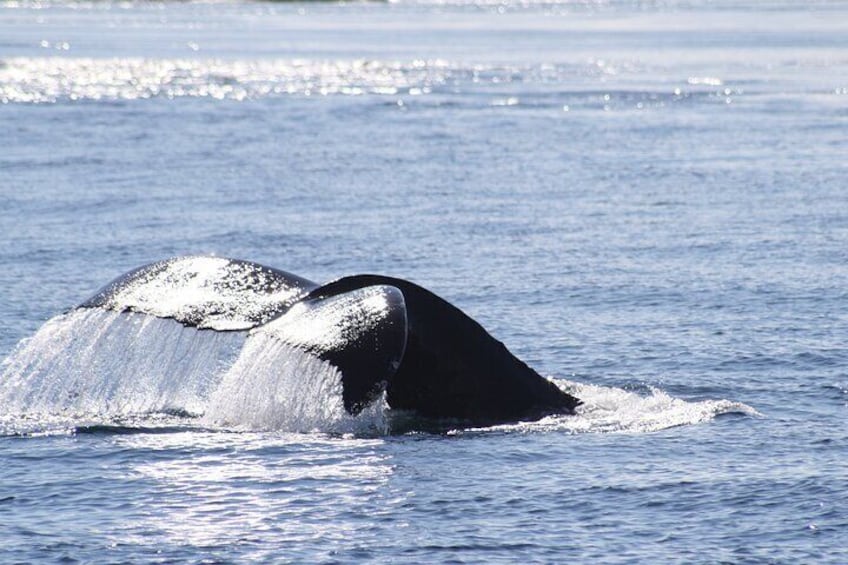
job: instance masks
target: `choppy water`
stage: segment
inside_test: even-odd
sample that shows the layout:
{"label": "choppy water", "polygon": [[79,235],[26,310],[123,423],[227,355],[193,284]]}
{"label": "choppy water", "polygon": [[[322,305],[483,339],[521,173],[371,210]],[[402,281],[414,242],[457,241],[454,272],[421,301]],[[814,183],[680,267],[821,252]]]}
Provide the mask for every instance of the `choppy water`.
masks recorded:
{"label": "choppy water", "polygon": [[[0,4],[0,357],[0,561],[6,562],[447,562],[846,562],[848,541],[848,314],[848,4],[841,2],[446,2],[327,4],[7,1]],[[413,279],[462,307],[532,366],[587,402],[578,415],[481,429],[427,430],[378,404],[357,418],[344,416],[333,372],[236,334],[217,334],[127,315],[66,312],[119,273],[165,256],[207,252],[259,261],[319,281],[364,271]]]}

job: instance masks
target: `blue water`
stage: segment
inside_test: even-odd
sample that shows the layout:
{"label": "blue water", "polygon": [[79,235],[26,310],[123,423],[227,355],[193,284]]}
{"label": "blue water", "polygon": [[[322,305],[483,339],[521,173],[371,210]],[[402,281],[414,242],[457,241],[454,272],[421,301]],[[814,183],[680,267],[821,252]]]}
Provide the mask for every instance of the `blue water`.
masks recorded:
{"label": "blue water", "polygon": [[[0,358],[0,562],[321,562],[846,563],[848,557],[848,4],[844,2],[467,1],[328,4],[8,1],[0,5]],[[197,412],[180,374],[162,374],[155,361],[190,338],[165,325],[145,327],[138,349],[122,352],[97,337],[98,320],[57,317],[121,273],[152,260],[193,252],[256,260],[319,281],[364,271],[399,276],[428,287],[468,312],[524,361],[587,401],[578,415],[482,429],[416,432],[378,405],[355,423],[307,417],[255,420],[244,405],[230,404],[227,427]],[[83,352],[114,368],[85,410],[70,410],[59,385],[85,371]],[[174,395],[167,411],[155,406],[142,386],[155,376]],[[30,360],[56,363],[35,376],[12,365],[30,353]],[[184,361],[193,367],[212,362],[199,354]]]}

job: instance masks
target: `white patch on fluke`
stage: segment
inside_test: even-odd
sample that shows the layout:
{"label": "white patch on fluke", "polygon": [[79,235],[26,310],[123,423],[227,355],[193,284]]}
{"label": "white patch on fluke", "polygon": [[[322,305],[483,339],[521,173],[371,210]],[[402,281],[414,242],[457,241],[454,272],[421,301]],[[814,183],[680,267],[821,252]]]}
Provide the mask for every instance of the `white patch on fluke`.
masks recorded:
{"label": "white patch on fluke", "polygon": [[226,331],[251,329],[264,314],[294,301],[305,292],[297,286],[287,286],[254,265],[248,265],[217,257],[201,256],[180,258],[167,261],[164,268],[154,268],[112,294],[103,306],[113,310],[130,310],[148,313],[160,317],[172,317],[180,321],[189,322],[202,329],[207,328]]}
{"label": "white patch on fluke", "polygon": [[253,334],[268,334],[288,343],[304,346],[316,353],[341,349],[358,339],[361,335],[373,331],[380,323],[384,322],[391,310],[387,299],[385,286],[370,286],[314,302],[301,302],[296,304],[282,316],[253,330]]}

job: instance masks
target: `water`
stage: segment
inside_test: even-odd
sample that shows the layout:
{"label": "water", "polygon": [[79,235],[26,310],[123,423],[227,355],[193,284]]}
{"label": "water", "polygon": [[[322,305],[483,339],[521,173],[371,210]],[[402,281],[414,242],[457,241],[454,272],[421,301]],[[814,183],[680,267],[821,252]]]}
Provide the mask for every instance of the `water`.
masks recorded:
{"label": "water", "polygon": [[[0,560],[91,562],[622,562],[845,563],[848,543],[848,348],[848,185],[848,4],[841,2],[487,2],[469,1],[321,4],[232,3],[42,2],[9,0],[0,4],[0,290],[0,356],[4,357],[0,427]],[[340,412],[334,372],[235,334],[214,334],[124,315],[63,313],[124,271],[166,256],[209,252],[258,261],[322,282],[347,274],[374,272],[412,279],[462,307],[533,367],[587,402],[579,415],[479,429],[423,430],[378,403],[355,420]],[[289,363],[276,379],[270,365]]]}

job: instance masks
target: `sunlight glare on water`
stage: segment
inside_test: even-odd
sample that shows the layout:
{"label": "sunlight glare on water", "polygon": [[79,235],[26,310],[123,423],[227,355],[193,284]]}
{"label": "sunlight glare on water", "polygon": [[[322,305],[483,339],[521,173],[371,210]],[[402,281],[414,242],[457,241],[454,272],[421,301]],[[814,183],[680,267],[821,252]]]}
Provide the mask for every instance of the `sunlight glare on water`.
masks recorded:
{"label": "sunlight glare on water", "polygon": [[[302,543],[314,538],[343,536],[349,528],[344,522],[328,521],[318,530],[318,516],[310,517],[309,508],[330,504],[354,508],[358,499],[381,488],[386,484],[392,468],[370,446],[380,445],[371,440],[340,439],[332,441],[291,436],[268,437],[243,434],[222,440],[220,434],[205,435],[191,432],[164,436],[130,436],[118,443],[126,449],[154,449],[162,452],[185,449],[191,444],[200,455],[189,459],[168,458],[134,466],[132,472],[142,478],[152,480],[165,492],[180,492],[190,496],[184,506],[149,515],[140,523],[133,525],[134,530],[158,532],[164,542],[197,545],[225,543],[245,543],[271,535],[283,543]],[[229,520],[220,518],[222,513],[237,513],[241,522],[251,533],[246,540],[241,530],[233,530]],[[292,447],[292,443],[312,446],[308,452]],[[310,483],[324,484],[325,488],[313,490],[305,486]],[[224,455],[201,455],[209,451],[224,450]],[[350,488],[351,480],[362,486]]]}

